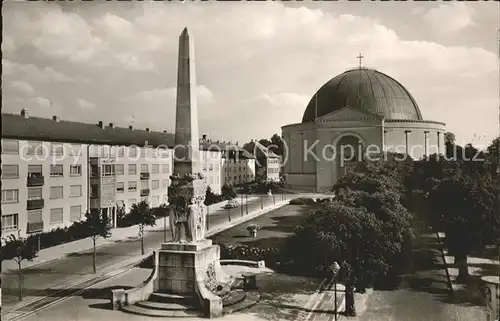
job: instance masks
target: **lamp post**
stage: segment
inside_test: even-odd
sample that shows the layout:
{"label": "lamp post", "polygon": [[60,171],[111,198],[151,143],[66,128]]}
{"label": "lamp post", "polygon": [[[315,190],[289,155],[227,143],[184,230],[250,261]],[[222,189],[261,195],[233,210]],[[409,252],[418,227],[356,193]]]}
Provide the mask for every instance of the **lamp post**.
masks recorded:
{"label": "lamp post", "polygon": [[337,297],[337,276],[340,270],[340,265],[336,261],[332,264],[331,269],[331,271],[333,276],[334,286],[334,320],[336,321],[338,320],[338,316]]}
{"label": "lamp post", "polygon": [[164,235],[164,243],[168,242],[167,241],[167,217],[165,214],[164,219],[164,225],[163,229]]}
{"label": "lamp post", "polygon": [[248,214],[248,195],[249,194],[245,193],[245,204],[246,214]]}
{"label": "lamp post", "polygon": [[243,201],[243,194],[240,194],[240,200],[241,216],[245,215],[244,214],[244,211],[243,204],[244,206]]}

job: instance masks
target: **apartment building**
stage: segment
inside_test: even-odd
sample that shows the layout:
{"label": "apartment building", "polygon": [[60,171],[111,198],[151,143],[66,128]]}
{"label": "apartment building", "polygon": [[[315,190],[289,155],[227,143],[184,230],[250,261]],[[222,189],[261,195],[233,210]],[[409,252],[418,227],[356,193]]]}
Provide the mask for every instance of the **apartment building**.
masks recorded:
{"label": "apartment building", "polygon": [[[85,212],[90,209],[98,209],[109,215],[114,226],[119,207],[128,212],[132,204],[145,198],[153,208],[168,202],[167,192],[173,170],[173,158],[174,134],[135,129],[131,125],[127,128],[116,127],[110,122],[106,127],[102,121],[94,124],[64,121],[55,116],[51,119],[30,116],[24,108],[20,115],[2,114],[2,233],[18,235],[22,237],[34,233],[49,231],[58,227],[69,226],[74,222],[82,219]],[[203,171],[206,181],[215,193],[220,193],[223,182],[221,178],[222,149],[200,145]]]}
{"label": "apartment building", "polygon": [[251,154],[238,146],[232,146],[227,148],[222,157],[222,172],[223,184],[239,185],[252,182],[255,180],[255,157]]}
{"label": "apartment building", "polygon": [[168,148],[173,146],[174,136],[165,132],[152,132],[148,129],[142,130],[115,127],[112,123],[105,127],[102,121],[95,124],[61,121],[55,116],[51,119],[29,116],[27,111],[23,110],[20,115],[2,114],[2,233],[23,236],[70,225],[81,219],[87,210],[95,208],[107,213],[114,225],[118,206],[124,206],[127,211],[133,203],[146,198],[153,207],[168,201],[166,195],[172,168],[172,153]]}
{"label": "apartment building", "polygon": [[270,181],[274,181],[276,182],[280,180],[280,173],[282,160],[281,156],[276,154],[260,143],[256,140],[252,140],[249,144],[245,145],[246,150],[253,155],[255,159],[255,173],[259,170],[263,173],[265,180]]}
{"label": "apartment building", "polygon": [[50,142],[27,139],[2,139],[2,188],[1,192],[2,226],[2,234],[8,233],[22,236],[69,225],[73,222],[80,220],[87,207],[87,157],[85,145],[65,143],[60,140]]}

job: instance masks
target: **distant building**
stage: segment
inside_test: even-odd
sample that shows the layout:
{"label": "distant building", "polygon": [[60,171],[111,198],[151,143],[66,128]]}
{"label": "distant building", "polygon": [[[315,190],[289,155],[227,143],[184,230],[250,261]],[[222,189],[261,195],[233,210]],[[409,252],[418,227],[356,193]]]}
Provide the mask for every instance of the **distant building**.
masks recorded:
{"label": "distant building", "polygon": [[[228,142],[213,141],[207,138],[207,135],[203,135],[200,141],[200,149],[206,150],[206,156],[204,156],[203,171],[213,192],[217,194],[221,194],[221,188],[224,184],[239,185],[250,182],[255,181],[255,157],[236,144]],[[212,180],[215,183],[211,184]]]}
{"label": "distant building", "polygon": [[265,181],[274,181],[276,182],[280,180],[280,173],[281,169],[282,157],[276,154],[260,143],[256,140],[245,145],[246,150],[250,153],[255,157],[255,171],[257,176],[261,172]]}
{"label": "distant building", "polygon": [[222,175],[224,182],[224,184],[239,185],[255,181],[255,157],[251,154],[242,148],[238,146],[231,146],[227,148],[223,154],[223,164]]}

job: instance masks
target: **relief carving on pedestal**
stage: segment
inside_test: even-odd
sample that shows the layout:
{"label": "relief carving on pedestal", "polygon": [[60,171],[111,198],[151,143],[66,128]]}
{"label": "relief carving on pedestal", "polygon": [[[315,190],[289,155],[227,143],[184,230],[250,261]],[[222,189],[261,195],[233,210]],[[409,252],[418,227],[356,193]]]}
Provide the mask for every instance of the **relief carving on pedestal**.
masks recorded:
{"label": "relief carving on pedestal", "polygon": [[230,292],[231,288],[231,283],[224,283],[217,280],[216,272],[214,263],[210,263],[207,268],[205,281],[205,285],[209,291],[222,298],[228,294]]}

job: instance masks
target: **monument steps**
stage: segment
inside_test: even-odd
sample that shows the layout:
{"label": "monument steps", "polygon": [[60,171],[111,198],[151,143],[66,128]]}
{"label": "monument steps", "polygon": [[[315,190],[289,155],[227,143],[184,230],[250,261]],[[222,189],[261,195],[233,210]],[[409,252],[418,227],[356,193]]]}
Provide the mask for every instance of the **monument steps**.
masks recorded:
{"label": "monument steps", "polygon": [[193,295],[171,294],[172,293],[162,292],[154,292],[149,296],[148,301],[151,301],[163,303],[189,304],[189,305],[196,301],[196,297]]}
{"label": "monument steps", "polygon": [[260,295],[258,293],[250,292],[246,292],[242,300],[226,305],[223,306],[223,314],[229,314],[243,310],[248,308],[257,304],[260,299]]}
{"label": "monument steps", "polygon": [[136,305],[125,306],[121,307],[121,310],[128,313],[144,316],[155,317],[191,317],[203,318],[204,316],[201,311],[191,310],[165,310],[146,308]]}
{"label": "monument steps", "polygon": [[172,303],[159,302],[151,301],[140,301],[135,304],[136,305],[143,308],[159,310],[183,311],[193,311],[197,310],[194,306],[186,304]]}

